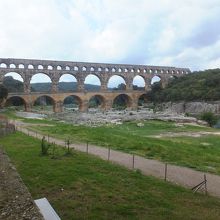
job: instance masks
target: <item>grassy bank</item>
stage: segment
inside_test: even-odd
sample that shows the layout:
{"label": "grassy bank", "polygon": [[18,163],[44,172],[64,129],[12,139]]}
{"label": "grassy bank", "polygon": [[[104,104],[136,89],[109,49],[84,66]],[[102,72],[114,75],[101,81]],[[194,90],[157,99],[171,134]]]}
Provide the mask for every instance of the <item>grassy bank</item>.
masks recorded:
{"label": "grassy bank", "polygon": [[194,194],[190,191],[154,178],[141,175],[139,172],[132,172],[92,156],[81,153],[74,152],[72,156],[64,156],[65,152],[64,149],[56,148],[56,159],[51,159],[51,156],[40,156],[40,141],[24,135],[20,133],[17,133],[0,139],[0,144],[3,145],[6,151],[17,168],[25,183],[28,187],[35,199],[43,197],[47,197],[57,211],[62,219],[158,219],[200,219],[217,219],[220,215],[220,200],[212,197]]}

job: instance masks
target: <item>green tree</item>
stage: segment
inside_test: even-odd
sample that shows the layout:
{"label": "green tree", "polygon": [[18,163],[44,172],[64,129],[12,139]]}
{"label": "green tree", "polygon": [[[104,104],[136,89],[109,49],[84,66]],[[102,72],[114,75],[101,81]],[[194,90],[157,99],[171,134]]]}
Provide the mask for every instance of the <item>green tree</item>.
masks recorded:
{"label": "green tree", "polygon": [[208,123],[210,127],[215,126],[213,125],[217,124],[218,119],[217,118],[214,114],[215,113],[209,112],[205,112],[203,113],[202,113],[200,118]]}

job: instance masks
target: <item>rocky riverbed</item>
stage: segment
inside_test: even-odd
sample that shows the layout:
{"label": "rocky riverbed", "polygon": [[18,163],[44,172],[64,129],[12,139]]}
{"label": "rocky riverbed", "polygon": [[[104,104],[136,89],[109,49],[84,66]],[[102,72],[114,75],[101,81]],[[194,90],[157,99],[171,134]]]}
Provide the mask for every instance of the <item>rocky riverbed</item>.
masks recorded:
{"label": "rocky riverbed", "polygon": [[78,124],[90,126],[97,126],[105,124],[120,124],[127,121],[135,121],[152,120],[154,119],[166,121],[170,121],[184,123],[191,123],[203,125],[206,125],[206,123],[197,119],[193,117],[187,117],[183,114],[174,113],[170,112],[161,112],[155,113],[151,110],[147,109],[141,109],[143,110],[133,111],[124,110],[118,111],[109,111],[103,112],[96,110],[90,110],[90,111],[86,113],[74,112],[66,112],[53,114],[51,117],[54,119],[64,121],[68,123]]}

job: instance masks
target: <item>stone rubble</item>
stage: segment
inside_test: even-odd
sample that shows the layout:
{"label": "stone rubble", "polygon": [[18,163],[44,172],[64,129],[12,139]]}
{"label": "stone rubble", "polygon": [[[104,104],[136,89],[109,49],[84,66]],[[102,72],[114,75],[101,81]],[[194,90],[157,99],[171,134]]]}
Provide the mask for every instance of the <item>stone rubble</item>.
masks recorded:
{"label": "stone rubble", "polygon": [[112,124],[118,125],[123,123],[124,122],[135,121],[140,122],[136,125],[141,127],[141,122],[141,121],[146,120],[154,120],[171,121],[179,123],[193,123],[202,125],[206,125],[206,123],[197,119],[193,117],[187,117],[183,114],[176,113],[167,111],[154,113],[151,109],[142,109],[135,111],[128,110],[118,111],[114,110],[102,112],[102,111],[97,109],[95,112],[95,110],[89,111],[85,113],[75,112],[77,111],[69,112],[56,113],[49,117],[51,117],[54,119],[74,124],[90,126],[92,127],[94,126],[98,126]]}

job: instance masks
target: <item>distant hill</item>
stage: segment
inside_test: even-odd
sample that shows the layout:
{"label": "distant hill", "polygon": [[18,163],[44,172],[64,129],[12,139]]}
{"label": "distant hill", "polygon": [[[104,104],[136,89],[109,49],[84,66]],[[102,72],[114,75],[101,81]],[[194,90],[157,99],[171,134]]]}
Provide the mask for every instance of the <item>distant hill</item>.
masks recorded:
{"label": "distant hill", "polygon": [[148,99],[151,101],[155,102],[178,101],[209,101],[220,100],[220,69],[214,69],[210,70],[196,72],[171,80],[163,90],[160,83],[156,83],[152,86],[152,90],[147,93]]}
{"label": "distant hill", "polygon": [[[77,83],[75,82],[60,82],[58,86],[59,90],[60,91],[67,92],[72,91],[76,91],[77,89]],[[51,87],[51,83],[33,83],[32,85],[31,83],[32,91],[50,91]],[[100,86],[93,85],[89,84],[85,84],[85,89],[88,91],[96,91],[100,89]]]}
{"label": "distant hill", "polygon": [[13,79],[14,78],[10,76],[6,76],[3,81],[3,85],[7,88],[9,93],[12,92],[23,92],[23,83],[20,81]]}
{"label": "distant hill", "polygon": [[[9,76],[8,76],[4,78],[3,85],[7,88],[9,93],[12,92],[23,92],[23,82],[13,79],[13,77]],[[77,83],[75,82],[60,82],[58,86],[59,90],[65,92],[72,91],[76,91],[77,89]],[[32,91],[39,91],[39,92],[43,91],[47,91],[49,92],[51,88],[51,83],[35,83],[31,84]],[[88,91],[96,91],[100,89],[100,86],[93,85],[89,84],[85,84],[85,89]]]}

